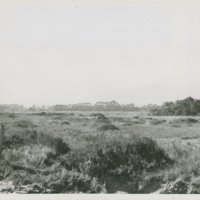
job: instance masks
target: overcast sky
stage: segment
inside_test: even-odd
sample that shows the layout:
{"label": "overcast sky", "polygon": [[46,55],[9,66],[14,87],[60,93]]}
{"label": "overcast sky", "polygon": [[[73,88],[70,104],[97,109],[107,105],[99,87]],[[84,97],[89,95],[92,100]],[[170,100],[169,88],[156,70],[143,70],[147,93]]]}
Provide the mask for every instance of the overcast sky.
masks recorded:
{"label": "overcast sky", "polygon": [[151,103],[161,103],[168,100],[174,100],[191,96],[200,99],[200,1],[154,0],[106,0],[72,0],[0,0],[0,104],[5,104],[15,103],[27,105],[38,104],[64,104],[82,102],[90,102],[115,100],[121,103],[133,103],[140,105]]}

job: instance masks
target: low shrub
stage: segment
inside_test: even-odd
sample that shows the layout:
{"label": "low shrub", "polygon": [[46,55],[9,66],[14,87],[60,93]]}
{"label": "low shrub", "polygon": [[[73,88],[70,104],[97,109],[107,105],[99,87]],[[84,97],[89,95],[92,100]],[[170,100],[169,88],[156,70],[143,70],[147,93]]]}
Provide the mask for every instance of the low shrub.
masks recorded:
{"label": "low shrub", "polygon": [[69,145],[64,142],[62,138],[56,137],[57,138],[53,138],[52,143],[51,142],[50,146],[53,146],[56,151],[57,154],[65,154],[69,152],[70,150]]}
{"label": "low shrub", "polygon": [[133,124],[145,124],[146,122],[147,121],[143,118],[139,118],[137,119],[132,121]]}
{"label": "low shrub", "polygon": [[46,116],[46,112],[42,112],[38,114],[41,116]]}
{"label": "low shrub", "polygon": [[142,172],[151,172],[159,168],[165,167],[172,162],[171,161],[162,149],[158,146],[156,142],[149,138],[138,138],[133,141],[127,141],[126,143],[122,143],[118,141],[109,142],[96,147],[96,152],[92,154],[87,162],[82,163],[81,169],[84,173],[88,174],[92,177],[97,177],[101,183],[106,183],[106,189],[110,192],[115,192],[111,183],[112,181],[116,182],[118,186],[115,190],[119,190],[122,185],[126,185],[128,193],[134,193],[139,191],[140,181],[142,181]]}
{"label": "low shrub", "polygon": [[166,120],[164,119],[153,119],[149,121],[151,123],[149,124],[158,125],[166,122]]}
{"label": "low shrub", "polygon": [[134,119],[139,119],[141,117],[137,116],[133,116]]}
{"label": "low shrub", "polygon": [[20,135],[10,135],[12,136],[5,137],[4,142],[4,146],[7,148],[11,148],[9,149],[16,148],[17,148],[23,145],[25,145],[25,141],[23,137]]}
{"label": "low shrub", "polygon": [[97,120],[97,124],[98,123],[110,124],[111,123],[109,119],[103,115],[102,116],[98,116]]}
{"label": "low shrub", "polygon": [[188,123],[198,123],[198,120],[193,118],[188,118],[184,120]]}
{"label": "low shrub", "polygon": [[10,118],[16,118],[18,116],[14,113],[9,113],[8,116]]}
{"label": "low shrub", "polygon": [[54,149],[56,152],[56,154],[61,155],[69,152],[70,150],[69,145],[63,141],[63,139],[59,137],[54,137],[48,134],[43,133],[35,131],[25,130],[27,131],[25,131],[18,135],[14,135],[6,137],[5,138],[4,145],[9,148],[14,147],[16,148],[17,147],[30,144],[40,144],[48,146],[54,148]]}
{"label": "low shrub", "polygon": [[146,137],[142,137],[140,138],[136,138],[136,139],[133,144],[133,145],[134,146],[130,145],[129,149],[134,149],[136,154],[137,154],[144,160],[148,162],[146,163],[151,163],[148,168],[149,170],[162,167],[163,163],[165,166],[165,164],[170,163],[171,160],[168,157],[163,149],[159,147],[157,143],[153,139]]}
{"label": "low shrub", "polygon": [[33,139],[32,143],[33,142],[34,142],[48,146],[54,148],[56,152],[56,154],[60,155],[63,154],[68,153],[70,150],[69,145],[63,141],[63,139],[59,137],[54,137],[48,134],[35,132],[36,133],[30,133],[30,137],[31,139],[29,140]]}
{"label": "low shrub", "polygon": [[57,120],[62,120],[63,118],[63,116],[61,115],[57,115],[53,117],[52,118],[52,119]]}
{"label": "low shrub", "polygon": [[62,127],[64,125],[70,125],[70,122],[66,121],[65,121],[61,122]]}
{"label": "low shrub", "polygon": [[198,120],[193,118],[181,118],[177,119],[174,119],[169,122],[170,124],[175,125],[183,123],[189,124],[198,123]]}
{"label": "low shrub", "polygon": [[96,178],[91,178],[90,176],[74,171],[70,171],[63,169],[60,173],[54,174],[47,180],[47,187],[54,193],[64,193],[68,192],[84,193],[98,193],[103,191],[104,189],[103,185],[100,185],[97,180]]}
{"label": "low shrub", "polygon": [[99,126],[97,129],[100,131],[105,132],[103,131],[114,130],[119,130],[119,128],[112,124],[106,124]]}
{"label": "low shrub", "polygon": [[122,125],[125,126],[131,126],[134,125],[130,122],[126,122]]}
{"label": "low shrub", "polygon": [[90,116],[97,117],[104,117],[106,116],[101,113],[93,113],[91,114],[90,115]]}

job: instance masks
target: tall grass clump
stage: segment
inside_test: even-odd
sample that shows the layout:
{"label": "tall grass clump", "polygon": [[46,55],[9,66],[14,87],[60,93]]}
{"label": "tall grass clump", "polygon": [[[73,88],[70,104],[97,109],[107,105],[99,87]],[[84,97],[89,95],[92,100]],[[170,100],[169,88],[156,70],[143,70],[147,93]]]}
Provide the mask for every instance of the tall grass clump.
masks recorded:
{"label": "tall grass clump", "polygon": [[69,152],[70,150],[70,148],[68,144],[64,142],[62,138],[60,137],[56,137],[40,132],[30,130],[26,130],[17,135],[12,135],[5,138],[4,145],[8,148],[15,148],[20,147],[25,145],[36,144],[41,144],[50,147],[54,149],[57,155],[61,155]]}
{"label": "tall grass clump", "polygon": [[33,137],[35,137],[35,142],[54,148],[57,154],[64,154],[69,152],[70,150],[69,145],[63,141],[64,140],[60,137],[54,137],[48,134],[35,132]]}

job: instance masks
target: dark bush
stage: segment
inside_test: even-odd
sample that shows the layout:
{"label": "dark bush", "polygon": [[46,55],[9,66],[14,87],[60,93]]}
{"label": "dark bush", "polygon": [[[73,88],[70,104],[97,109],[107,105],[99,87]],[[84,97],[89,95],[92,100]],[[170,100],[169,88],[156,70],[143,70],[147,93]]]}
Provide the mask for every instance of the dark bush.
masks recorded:
{"label": "dark bush", "polygon": [[98,128],[99,131],[103,131],[114,130],[119,130],[119,128],[112,124],[106,124],[102,125],[99,127]]}
{"label": "dark bush", "polygon": [[138,124],[145,124],[146,122],[147,121],[143,118],[140,118],[136,120],[131,121],[133,122],[131,123]]}
{"label": "dark bush", "polygon": [[46,116],[46,112],[43,112],[39,113],[39,115],[44,116]]}
{"label": "dark bush", "polygon": [[69,145],[63,141],[63,139],[59,137],[54,137],[48,134],[41,133],[35,132],[30,134],[30,138],[32,138],[32,140],[40,144],[43,144],[50,147],[54,148],[57,154],[59,155],[67,153],[70,151]]}
{"label": "dark bush", "polygon": [[145,167],[147,171],[149,170],[153,170],[157,168],[160,168],[166,164],[170,163],[172,162],[166,154],[164,150],[160,148],[156,142],[150,138],[144,137],[135,141],[135,153],[139,155],[146,163],[144,164],[146,165]]}
{"label": "dark bush", "polygon": [[18,116],[14,113],[9,113],[8,116],[10,118],[16,118]]}
{"label": "dark bush", "polygon": [[66,121],[64,121],[60,123],[62,124],[60,125],[70,125],[70,122]]}
{"label": "dark bush", "polygon": [[151,119],[149,122],[154,125],[158,125],[166,122],[166,120],[164,119]]}
{"label": "dark bush", "polygon": [[137,116],[133,116],[134,119],[139,119],[141,117]]}
{"label": "dark bush", "polygon": [[171,161],[162,149],[158,146],[156,142],[149,138],[138,138],[133,141],[131,141],[124,143],[120,141],[110,142],[104,144],[96,148],[96,153],[90,156],[90,161],[83,163],[81,171],[88,174],[92,177],[97,177],[102,183],[106,183],[108,191],[113,192],[114,187],[110,185],[112,179],[119,183],[119,187],[114,189],[120,189],[121,185],[126,185],[128,193],[134,193],[139,191],[139,185],[142,178],[142,173],[146,171],[147,172],[153,171],[159,168],[166,166],[171,163]]}
{"label": "dark bush", "polygon": [[192,118],[188,118],[184,120],[188,123],[197,123],[199,121],[196,119]]}
{"label": "dark bush", "polygon": [[89,116],[98,117],[104,117],[106,116],[101,113],[93,113]]}
{"label": "dark bush", "polygon": [[54,138],[53,141],[53,146],[55,149],[58,155],[59,154],[64,154],[69,152],[70,150],[69,145],[64,142],[62,138],[56,137],[58,138]]}
{"label": "dark bush", "polygon": [[25,145],[25,141],[23,137],[20,135],[11,135],[13,136],[5,137],[4,144],[4,146],[8,148],[14,148],[19,147],[23,145]]}
{"label": "dark bush", "polygon": [[44,164],[48,166],[50,166],[55,163],[56,158],[57,160],[57,155],[52,153],[53,152],[48,152],[46,156],[46,159],[44,160]]}
{"label": "dark bush", "polygon": [[111,123],[109,119],[108,118],[104,116],[101,116],[97,118],[97,123],[99,123],[110,124]]}
{"label": "dark bush", "polygon": [[59,137],[54,137],[48,134],[47,134],[40,132],[27,130],[17,135],[11,135],[13,136],[6,137],[4,142],[6,146],[11,147],[9,146],[14,146],[18,145],[18,146],[22,145],[35,144],[40,144],[48,146],[54,148],[57,154],[59,155],[67,153],[70,151],[69,145],[63,141],[63,139]]}
{"label": "dark bush", "polygon": [[180,124],[185,123],[189,125],[194,123],[198,123],[198,120],[193,118],[177,118],[179,119],[174,119],[169,122],[171,125],[176,125]]}

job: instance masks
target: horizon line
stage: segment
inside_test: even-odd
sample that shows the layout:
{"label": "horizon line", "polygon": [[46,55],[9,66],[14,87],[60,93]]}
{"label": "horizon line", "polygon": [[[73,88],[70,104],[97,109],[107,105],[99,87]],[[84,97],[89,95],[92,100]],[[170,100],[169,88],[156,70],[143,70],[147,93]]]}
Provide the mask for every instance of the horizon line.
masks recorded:
{"label": "horizon line", "polygon": [[187,96],[187,97],[175,100],[167,100],[161,103],[149,103],[141,105],[140,106],[135,104],[134,102],[125,103],[121,103],[121,102],[114,100],[106,101],[100,100],[102,101],[88,102],[89,101],[84,102],[70,103],[65,103],[67,104],[63,103],[49,104],[32,104],[28,105],[19,103],[0,103],[0,107],[2,105],[7,105],[7,106],[11,105],[15,105],[22,106],[26,108],[29,108],[34,106],[39,107],[49,107],[57,105],[65,105],[65,106],[81,104],[91,104],[93,106],[98,103],[108,103],[115,102],[122,106],[123,105],[128,105],[133,104],[134,106],[139,108],[142,107],[150,105],[158,105],[156,106],[162,105],[167,102],[175,102],[179,100],[183,100],[189,98],[195,99],[196,100],[200,100],[200,99],[192,97],[193,96]]}

